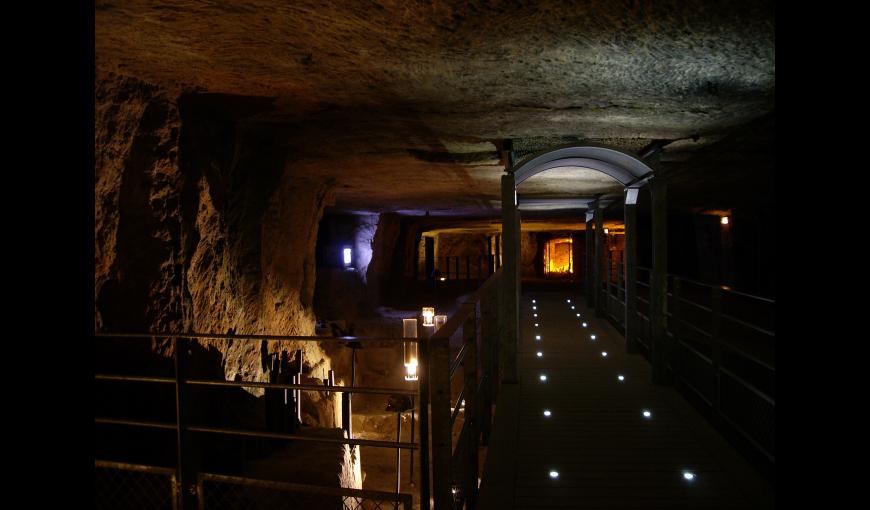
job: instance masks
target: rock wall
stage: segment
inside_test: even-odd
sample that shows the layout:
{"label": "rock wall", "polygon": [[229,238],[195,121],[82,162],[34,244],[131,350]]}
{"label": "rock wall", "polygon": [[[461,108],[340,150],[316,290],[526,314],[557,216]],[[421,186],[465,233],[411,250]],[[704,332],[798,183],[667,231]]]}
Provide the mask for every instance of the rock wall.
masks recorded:
{"label": "rock wall", "polygon": [[[240,109],[246,112],[264,107],[262,102],[199,95],[164,89],[133,79],[97,71],[95,94],[95,330],[111,332],[185,332],[287,335],[311,335],[315,332],[312,303],[315,281],[314,253],[318,223],[331,192],[331,183],[321,178],[295,175],[279,130],[238,121]],[[225,379],[264,380],[264,354],[282,349],[303,351],[305,372],[317,374],[332,367],[329,354],[315,342],[229,342],[203,341],[205,351],[217,351]],[[170,352],[165,344],[157,347],[165,356]],[[305,396],[317,401],[319,394],[309,393]],[[319,422],[321,412],[308,417]]]}
{"label": "rock wall", "polygon": [[523,232],[520,237],[521,241],[521,273],[522,277],[536,277],[540,276],[536,268],[536,258],[539,257],[537,237],[536,233],[532,232]]}

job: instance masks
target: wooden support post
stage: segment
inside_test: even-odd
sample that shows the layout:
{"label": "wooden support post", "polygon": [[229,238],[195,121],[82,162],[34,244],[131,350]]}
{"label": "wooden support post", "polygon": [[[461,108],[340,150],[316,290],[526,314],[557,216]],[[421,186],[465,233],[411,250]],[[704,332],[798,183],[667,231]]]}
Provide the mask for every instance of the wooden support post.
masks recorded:
{"label": "wooden support post", "polygon": [[504,245],[503,260],[503,272],[501,278],[500,306],[501,346],[499,356],[501,365],[500,370],[503,383],[518,383],[517,357],[519,322],[519,263],[518,259],[519,249],[519,216],[517,208],[516,193],[513,174],[502,175],[502,236]]}
{"label": "wooden support post", "polygon": [[624,271],[625,285],[625,327],[626,353],[635,353],[639,351],[637,343],[636,282],[636,267],[637,263],[636,252],[637,231],[636,204],[630,204],[626,203],[624,207],[625,235],[625,267]]}
{"label": "wooden support post", "polygon": [[187,430],[188,422],[188,407],[193,400],[189,398],[189,389],[186,384],[188,365],[188,359],[191,352],[190,339],[173,337],[173,341],[175,367],[176,413],[177,465],[178,509],[183,510],[192,510],[198,507],[197,489],[198,485],[198,467],[197,463],[198,459],[192,443],[193,435]]}
{"label": "wooden support post", "polygon": [[432,459],[432,493],[435,510],[452,510],[453,506],[451,466],[452,456],[452,448],[451,427],[450,423],[451,413],[450,407],[451,403],[449,365],[450,367],[449,338],[436,337],[431,339],[429,347],[431,411],[432,429],[431,433]]}
{"label": "wooden support post", "polygon": [[667,219],[666,183],[659,177],[651,179],[650,183],[652,218],[652,266],[650,284],[651,357],[652,366],[652,381],[657,384],[665,384],[670,383],[667,364],[668,340],[666,333],[667,309]]}
{"label": "wooden support post", "polygon": [[478,456],[478,448],[480,436],[478,397],[476,393],[478,385],[478,342],[478,307],[473,303],[471,312],[463,324],[463,339],[468,351],[463,362],[464,383],[466,387],[465,408],[465,426],[468,427],[467,464],[464,471],[465,475],[465,495],[467,508],[476,508],[478,490],[477,481],[479,469]]}
{"label": "wooden support post", "polygon": [[596,200],[594,214],[595,229],[594,266],[593,293],[595,305],[595,317],[604,317],[604,298],[602,290],[604,255],[604,247],[603,218],[604,212],[599,201]]}
{"label": "wooden support post", "polygon": [[465,257],[466,275],[466,280],[471,280],[470,269],[471,271],[470,256],[466,255]]}

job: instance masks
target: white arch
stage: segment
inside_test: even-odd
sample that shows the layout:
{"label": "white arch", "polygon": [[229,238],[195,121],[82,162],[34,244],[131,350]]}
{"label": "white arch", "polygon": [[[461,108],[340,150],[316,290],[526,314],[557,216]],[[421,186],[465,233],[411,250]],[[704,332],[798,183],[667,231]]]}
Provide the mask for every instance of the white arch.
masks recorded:
{"label": "white arch", "polygon": [[652,169],[637,158],[616,150],[603,147],[585,146],[574,146],[561,148],[531,155],[517,163],[512,171],[516,187],[527,179],[537,174],[550,169],[560,167],[580,167],[589,168],[607,174],[626,186],[652,173]]}

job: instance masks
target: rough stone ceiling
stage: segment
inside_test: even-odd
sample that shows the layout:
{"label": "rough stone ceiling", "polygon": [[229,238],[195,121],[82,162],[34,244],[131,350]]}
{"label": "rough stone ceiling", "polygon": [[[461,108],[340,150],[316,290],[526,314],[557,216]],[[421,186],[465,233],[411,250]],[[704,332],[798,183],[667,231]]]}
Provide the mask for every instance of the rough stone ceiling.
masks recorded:
{"label": "rough stone ceiling", "polygon": [[[336,205],[346,209],[491,216],[497,213],[500,196],[498,185],[504,164],[497,151],[502,139],[513,139],[516,147],[544,146],[564,140],[593,141],[633,151],[655,139],[686,139],[669,146],[666,158],[680,162],[775,108],[775,28],[773,2],[625,1],[562,2],[498,1],[481,2],[359,1],[191,1],[97,0],[95,15],[96,64],[100,70],[125,74],[175,90],[267,98],[269,106],[243,119],[247,122],[288,126],[287,144],[301,171],[336,178]],[[521,192],[534,196],[592,195],[610,190],[603,180],[583,174],[543,175]]]}

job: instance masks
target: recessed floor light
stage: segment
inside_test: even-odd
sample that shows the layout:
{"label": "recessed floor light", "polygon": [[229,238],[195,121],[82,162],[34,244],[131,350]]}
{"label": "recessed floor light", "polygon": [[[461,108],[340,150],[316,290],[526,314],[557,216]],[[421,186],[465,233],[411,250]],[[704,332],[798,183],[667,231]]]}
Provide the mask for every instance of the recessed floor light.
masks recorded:
{"label": "recessed floor light", "polygon": [[648,419],[651,418],[652,414],[649,410],[643,410],[643,416]]}
{"label": "recessed floor light", "polygon": [[581,315],[582,314],[578,313],[577,312],[576,317],[580,317]]}
{"label": "recessed floor light", "polygon": [[596,340],[596,335],[592,334],[593,335],[590,335],[591,340]]}
{"label": "recessed floor light", "polygon": [[541,340],[541,335],[536,335],[535,338],[537,340]]}
{"label": "recessed floor light", "polygon": [[575,306],[572,305],[571,308],[572,310],[575,309]]}
{"label": "recessed floor light", "polygon": [[544,383],[547,379],[547,376],[543,374],[542,373],[539,377],[540,381],[544,381]]}
{"label": "recessed floor light", "polygon": [[539,327],[539,323],[534,323],[535,328],[536,327]]}
{"label": "recessed floor light", "polygon": [[583,322],[582,325],[585,329],[587,327],[587,323],[585,322]]}
{"label": "recessed floor light", "polygon": [[601,355],[603,356],[601,357],[607,357],[608,353],[606,351],[602,351]]}
{"label": "recessed floor light", "polygon": [[560,476],[559,475],[558,471],[553,470],[549,472],[549,474],[550,478],[555,479],[556,479]]}
{"label": "recessed floor light", "polygon": [[533,299],[532,302],[533,304],[536,303],[536,300]]}
{"label": "recessed floor light", "polygon": [[567,303],[571,303],[571,299],[567,299],[566,301]]}
{"label": "recessed floor light", "polygon": [[536,354],[539,358],[543,356],[543,353],[539,351]]}
{"label": "recessed floor light", "polygon": [[536,313],[532,315],[535,317],[538,317],[537,313]]}
{"label": "recessed floor light", "polygon": [[532,310],[536,310],[536,306],[531,307],[534,309]]}
{"label": "recessed floor light", "polygon": [[549,410],[545,410],[544,409],[543,414],[546,417],[550,417],[551,415],[551,411]]}
{"label": "recessed floor light", "polygon": [[618,380],[622,382],[623,380],[624,382],[624,376],[622,375],[618,375]]}
{"label": "recessed floor light", "polygon": [[695,480],[696,476],[694,473],[688,471],[684,471],[683,474],[683,478],[686,480],[691,482]]}

